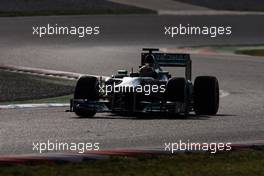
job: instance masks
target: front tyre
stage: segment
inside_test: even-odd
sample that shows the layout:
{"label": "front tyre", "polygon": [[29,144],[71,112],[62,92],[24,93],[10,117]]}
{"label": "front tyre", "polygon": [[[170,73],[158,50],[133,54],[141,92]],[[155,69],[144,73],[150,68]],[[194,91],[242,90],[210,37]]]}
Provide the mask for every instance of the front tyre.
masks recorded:
{"label": "front tyre", "polygon": [[[99,82],[97,78],[96,77],[88,76],[81,76],[77,82],[75,89],[74,95],[74,99],[84,99],[90,101],[94,101],[99,100]],[[96,113],[96,111],[94,110],[90,110],[82,109],[78,104],[74,109],[75,114],[79,116],[80,117],[93,117]]]}
{"label": "front tyre", "polygon": [[179,78],[175,77],[173,78],[172,78],[167,82],[165,94],[165,99],[168,101],[177,102],[184,102],[185,96],[185,92],[186,82],[185,78]]}
{"label": "front tyre", "polygon": [[214,115],[218,112],[219,106],[219,84],[217,78],[212,76],[198,76],[200,77],[196,77],[194,84],[194,110],[196,114],[201,115]]}

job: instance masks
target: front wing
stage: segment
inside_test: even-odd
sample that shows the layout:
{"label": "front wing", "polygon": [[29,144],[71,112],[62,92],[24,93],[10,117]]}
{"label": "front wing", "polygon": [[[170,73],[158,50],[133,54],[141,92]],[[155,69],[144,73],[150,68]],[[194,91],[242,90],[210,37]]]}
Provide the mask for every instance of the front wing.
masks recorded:
{"label": "front wing", "polygon": [[146,113],[156,113],[160,112],[165,113],[173,113],[177,114],[184,113],[188,112],[187,108],[188,109],[186,104],[182,102],[171,102],[169,101],[165,102],[159,101],[153,102],[143,101],[137,102],[145,108],[141,110],[134,109],[134,110],[117,107],[111,105],[111,104],[112,103],[107,100],[91,101],[80,99],[72,99],[70,105],[70,111],[74,113],[76,109],[80,109],[90,111],[96,111],[97,113],[108,112],[125,112]]}

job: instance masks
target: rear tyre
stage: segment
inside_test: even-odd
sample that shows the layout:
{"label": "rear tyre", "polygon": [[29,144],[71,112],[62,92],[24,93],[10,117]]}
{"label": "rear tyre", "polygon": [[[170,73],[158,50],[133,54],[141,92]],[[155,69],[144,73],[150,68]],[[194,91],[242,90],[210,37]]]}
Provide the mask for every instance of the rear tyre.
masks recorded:
{"label": "rear tyre", "polygon": [[169,79],[169,82],[168,80],[165,93],[165,97],[166,101],[179,102],[184,102],[185,98],[185,90],[186,82],[185,78],[174,78],[176,77]]}
{"label": "rear tyre", "polygon": [[[89,101],[94,101],[99,100],[99,83],[97,78],[96,77],[88,76],[83,76],[78,79],[75,89],[74,95],[74,99],[85,99]],[[94,109],[93,111],[85,110],[81,108],[77,106],[76,108],[75,106],[75,114],[79,116],[80,117],[93,117],[96,113],[96,111]]]}
{"label": "rear tyre", "polygon": [[196,114],[201,115],[214,115],[218,112],[219,106],[219,84],[217,78],[212,76],[200,76],[196,78],[194,84],[194,110]]}

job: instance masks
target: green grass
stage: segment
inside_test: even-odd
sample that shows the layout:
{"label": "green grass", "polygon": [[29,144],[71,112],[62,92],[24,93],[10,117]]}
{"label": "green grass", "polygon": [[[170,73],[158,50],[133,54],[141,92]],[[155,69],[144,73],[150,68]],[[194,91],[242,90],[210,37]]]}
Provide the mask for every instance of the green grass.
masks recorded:
{"label": "green grass", "polygon": [[263,45],[249,46],[251,45],[247,45],[243,46],[225,46],[211,47],[212,49],[223,52],[227,53],[231,53],[247,55],[256,56],[264,56],[264,47]]}
{"label": "green grass", "polygon": [[237,54],[241,54],[255,56],[264,56],[264,49],[246,49],[242,50],[243,49],[239,50],[236,50],[235,53]]}
{"label": "green grass", "polygon": [[76,85],[76,80],[70,80],[52,77],[35,75],[24,73],[19,73],[2,70],[0,70],[0,104],[21,103],[34,103],[65,102],[68,98],[68,103],[71,96],[70,96],[74,91],[75,83]]}
{"label": "green grass", "polygon": [[113,157],[107,160],[86,161],[81,163],[65,163],[49,164],[27,165],[22,165],[0,166],[0,175],[7,175],[11,176],[14,175],[18,176],[22,175],[37,176],[59,176],[61,175],[66,176],[77,175],[75,176],[85,175],[100,176],[98,175],[117,176],[135,176],[139,175],[150,176],[172,176],[176,175],[187,176],[221,176],[225,175],[232,176],[259,176],[264,174],[264,153],[263,149],[259,150],[247,149],[249,150],[235,151],[215,154],[205,153],[181,153],[171,156],[147,157],[137,157],[133,158],[129,157]]}
{"label": "green grass", "polygon": [[225,46],[197,46],[191,47],[192,49],[197,50],[205,48],[213,49],[212,50],[224,53],[237,54],[241,54],[255,56],[264,56],[264,45],[237,45],[239,46],[233,45],[229,45]]}
{"label": "green grass", "polygon": [[205,7],[217,10],[224,10],[241,11],[264,11],[264,2],[261,0],[238,0],[240,1],[232,0],[176,0],[174,1],[178,1],[191,4]]}
{"label": "green grass", "polygon": [[19,11],[5,12],[1,12],[0,10],[0,17],[8,17],[27,16],[48,16],[67,15],[110,15],[129,14],[156,14],[156,12],[151,10],[145,9],[107,9],[103,10],[65,10],[47,11]]}

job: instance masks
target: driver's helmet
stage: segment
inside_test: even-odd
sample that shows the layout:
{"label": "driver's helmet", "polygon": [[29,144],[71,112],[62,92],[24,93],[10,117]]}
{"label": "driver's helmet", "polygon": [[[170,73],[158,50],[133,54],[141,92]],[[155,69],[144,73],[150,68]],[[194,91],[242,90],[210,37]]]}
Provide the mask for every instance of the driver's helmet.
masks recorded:
{"label": "driver's helmet", "polygon": [[145,58],[145,64],[150,64],[148,65],[153,66],[155,62],[155,58],[152,54],[148,54]]}
{"label": "driver's helmet", "polygon": [[154,66],[155,62],[155,58],[152,54],[148,54],[144,59],[144,63],[145,65],[140,68],[139,73],[141,77],[151,77],[156,78],[157,76],[157,74],[156,74]]}

